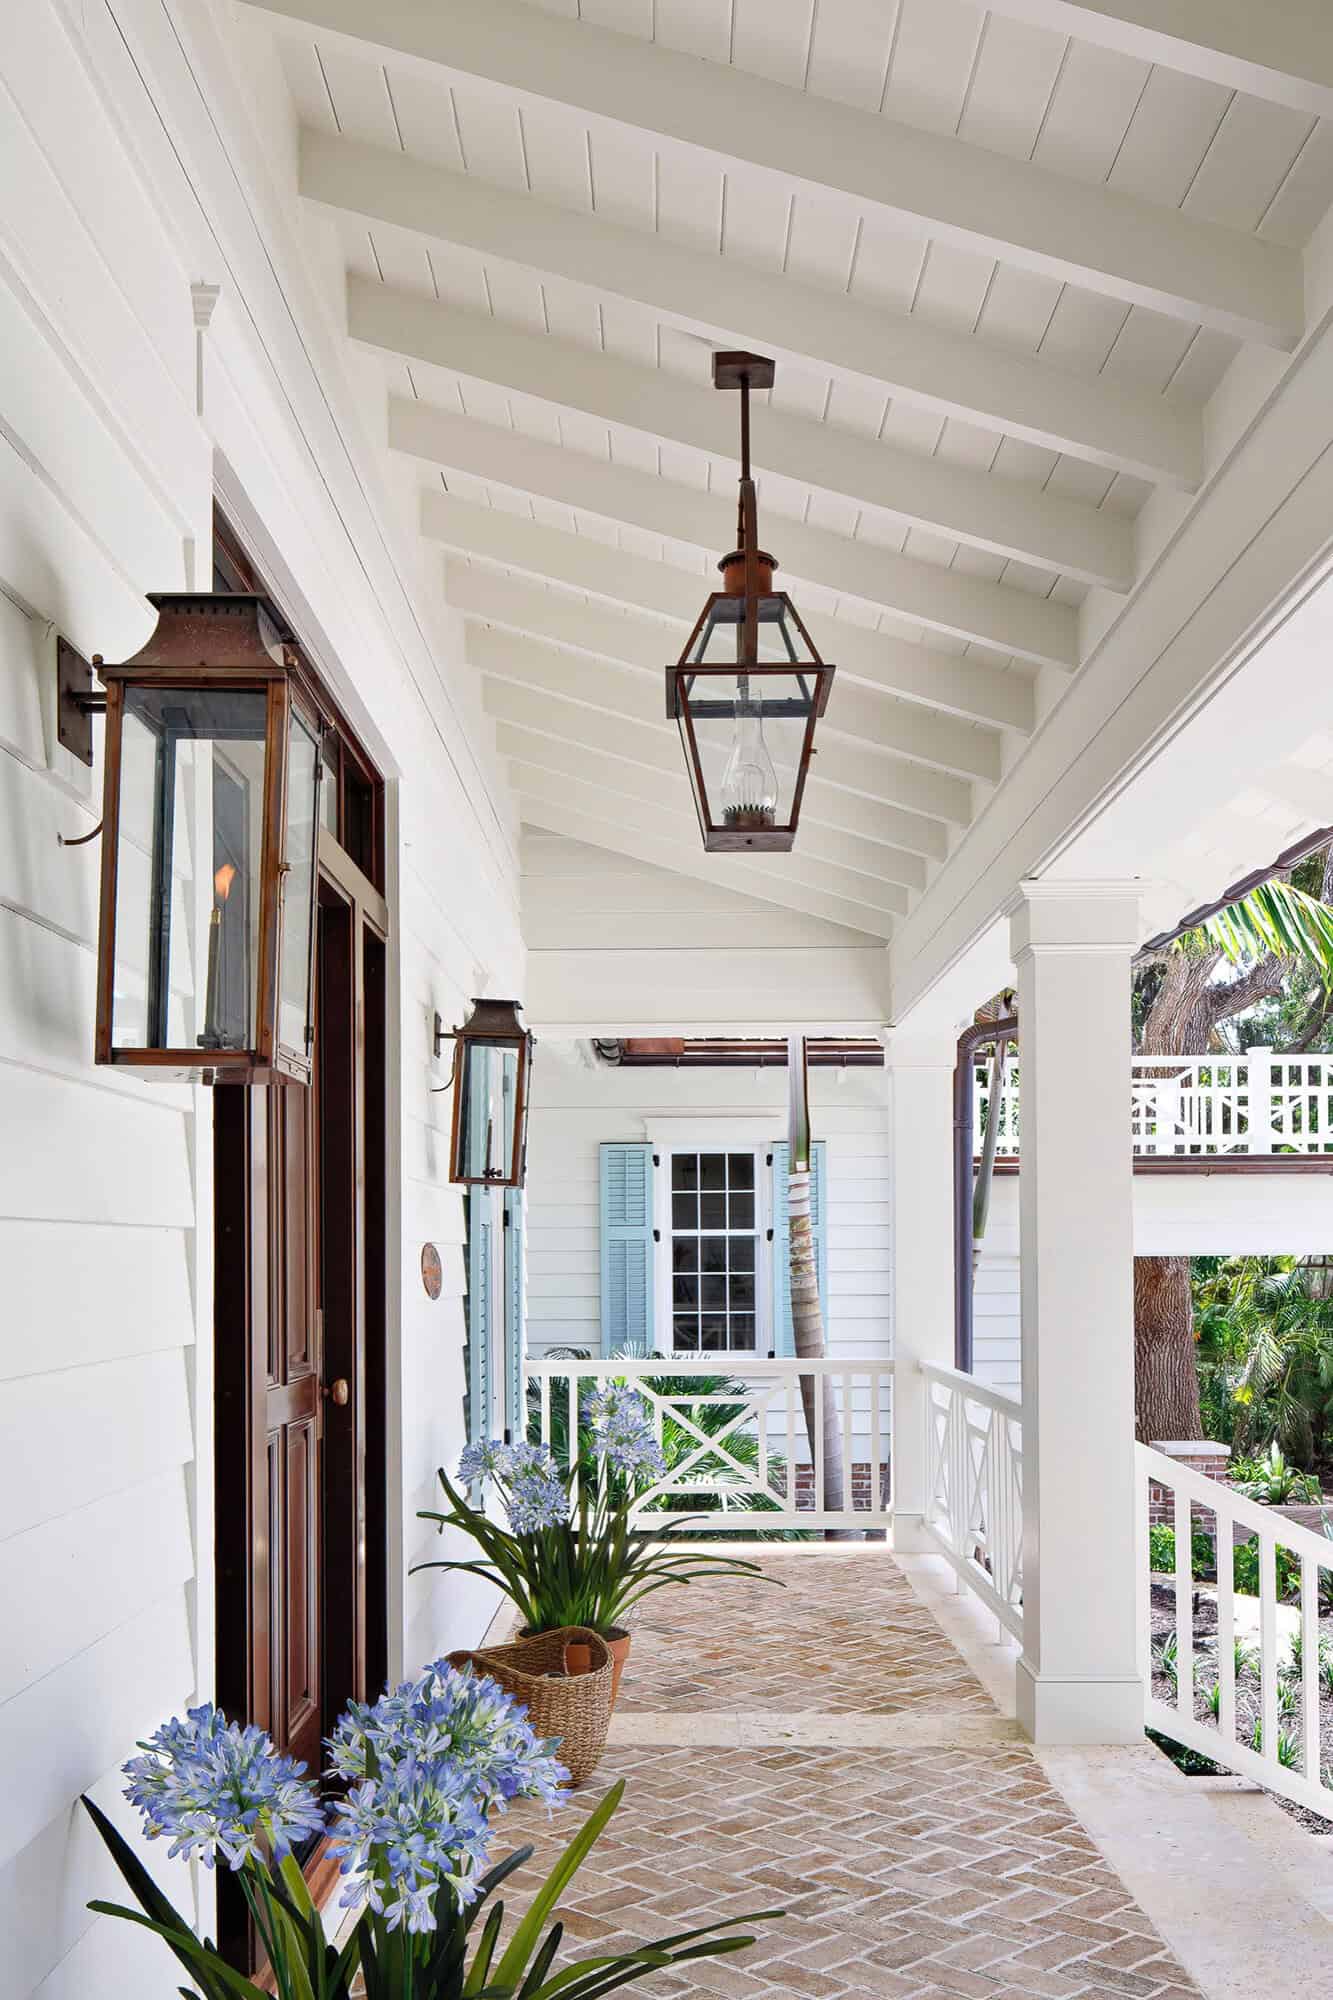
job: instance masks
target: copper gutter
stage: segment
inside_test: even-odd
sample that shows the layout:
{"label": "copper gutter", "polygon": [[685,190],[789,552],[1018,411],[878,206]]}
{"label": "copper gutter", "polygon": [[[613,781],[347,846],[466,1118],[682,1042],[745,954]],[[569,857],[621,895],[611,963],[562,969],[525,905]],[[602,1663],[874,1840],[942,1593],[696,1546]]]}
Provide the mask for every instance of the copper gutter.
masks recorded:
{"label": "copper gutter", "polygon": [[971,1026],[959,1037],[953,1084],[954,1134],[954,1269],[955,1335],[954,1366],[961,1372],[972,1373],[974,1354],[974,1312],[972,1256],[974,1073],[973,1057],[978,1048],[1001,1041],[1018,1040],[1018,1018],[1008,1016]]}

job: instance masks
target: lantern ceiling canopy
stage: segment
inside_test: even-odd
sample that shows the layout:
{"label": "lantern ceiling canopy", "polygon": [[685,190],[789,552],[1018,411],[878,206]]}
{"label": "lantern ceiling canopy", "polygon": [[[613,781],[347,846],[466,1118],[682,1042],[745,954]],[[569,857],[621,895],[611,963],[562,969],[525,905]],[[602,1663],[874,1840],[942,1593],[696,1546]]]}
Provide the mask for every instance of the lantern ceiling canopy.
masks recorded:
{"label": "lantern ceiling canopy", "polygon": [[793,848],[817,722],[825,710],[835,669],[821,660],[789,596],[772,588],[777,559],[759,547],[755,490],[750,467],[750,391],[772,387],[776,367],[771,359],[743,352],[722,352],[713,356],[714,387],[741,392],[741,464],[737,547],[718,562],[724,588],[709,597],[678,662],[666,669],[667,716],[678,722],[706,852],[783,851]]}

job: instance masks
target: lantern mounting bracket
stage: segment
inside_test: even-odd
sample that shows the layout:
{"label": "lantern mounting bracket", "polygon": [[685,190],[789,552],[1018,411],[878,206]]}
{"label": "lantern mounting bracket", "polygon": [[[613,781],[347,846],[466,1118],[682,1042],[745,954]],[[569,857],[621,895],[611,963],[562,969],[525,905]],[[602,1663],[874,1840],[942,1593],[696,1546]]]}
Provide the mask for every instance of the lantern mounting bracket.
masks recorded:
{"label": "lantern mounting bracket", "polygon": [[443,1043],[447,1040],[454,1040],[454,1048],[449,1077],[444,1085],[432,1087],[431,1094],[443,1094],[452,1088],[456,1079],[459,1053],[459,1045],[456,1037],[457,1031],[445,1029],[441,1014],[436,1010],[433,1019],[433,1045],[435,1059],[438,1061],[442,1054]]}
{"label": "lantern mounting bracket", "polygon": [[93,690],[93,665],[65,639],[58,635],[56,649],[57,689],[57,736],[62,746],[91,769],[94,762],[91,719],[94,713],[106,712],[107,694]]}

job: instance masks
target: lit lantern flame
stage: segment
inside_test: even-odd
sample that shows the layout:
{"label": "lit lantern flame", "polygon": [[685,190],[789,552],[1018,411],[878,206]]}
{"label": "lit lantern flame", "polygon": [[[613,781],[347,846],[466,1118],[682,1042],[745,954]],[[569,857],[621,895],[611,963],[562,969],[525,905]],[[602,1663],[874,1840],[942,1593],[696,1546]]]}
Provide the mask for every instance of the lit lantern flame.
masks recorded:
{"label": "lit lantern flame", "polygon": [[217,870],[214,877],[214,886],[219,903],[225,903],[228,899],[232,884],[238,871],[235,866],[229,863],[224,863]]}

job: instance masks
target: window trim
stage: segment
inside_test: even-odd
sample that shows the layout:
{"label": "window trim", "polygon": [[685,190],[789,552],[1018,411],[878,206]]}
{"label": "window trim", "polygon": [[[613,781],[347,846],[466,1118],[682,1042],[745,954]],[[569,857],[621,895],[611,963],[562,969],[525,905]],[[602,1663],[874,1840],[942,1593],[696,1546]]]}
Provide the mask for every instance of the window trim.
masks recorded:
{"label": "window trim", "polygon": [[[658,1349],[675,1355],[671,1242],[673,1232],[671,1203],[672,1157],[674,1153],[751,1153],[755,1159],[755,1228],[756,1246],[755,1357],[766,1358],[775,1348],[771,1247],[772,1213],[772,1169],[768,1159],[775,1141],[767,1121],[696,1121],[672,1119],[647,1127],[656,1162],[653,1178],[653,1277]],[[726,1353],[718,1353],[719,1364],[725,1363]],[[727,1350],[741,1355],[751,1350]],[[680,1350],[683,1357],[694,1350]]]}

